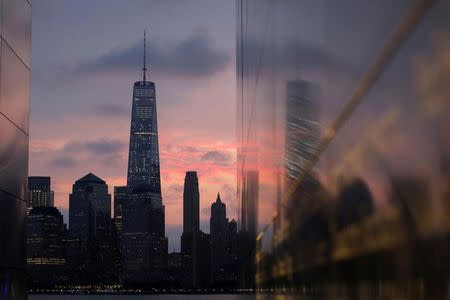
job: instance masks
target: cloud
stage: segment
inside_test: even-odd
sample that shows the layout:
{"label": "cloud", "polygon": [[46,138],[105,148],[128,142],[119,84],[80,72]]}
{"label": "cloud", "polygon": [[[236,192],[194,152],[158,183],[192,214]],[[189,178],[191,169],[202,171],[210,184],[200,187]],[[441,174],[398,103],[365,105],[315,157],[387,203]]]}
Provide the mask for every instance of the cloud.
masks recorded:
{"label": "cloud", "polygon": [[[151,40],[147,44],[147,52],[149,69],[153,72],[175,76],[179,76],[200,77],[209,76],[223,69],[227,66],[231,59],[230,55],[224,51],[214,48],[213,44],[206,34],[199,32],[195,32],[185,39],[170,45],[164,45],[158,44]],[[143,46],[143,42],[140,40],[127,47],[113,50],[97,58],[82,62],[79,67],[74,72],[80,76],[84,76],[88,73],[103,73],[129,71],[135,72],[142,63]]]}
{"label": "cloud", "polygon": [[201,161],[205,162],[209,162],[214,164],[217,165],[225,166],[230,164],[231,163],[231,159],[230,155],[224,152],[213,150],[215,151],[209,151],[205,153],[201,156]]}
{"label": "cloud", "polygon": [[182,193],[183,191],[183,186],[180,184],[173,184],[168,187],[168,191],[176,193]]}
{"label": "cloud", "polygon": [[[280,45],[275,48],[269,49],[262,43],[266,41],[248,38],[243,47],[244,55],[247,55],[247,64],[258,66],[257,68],[249,68],[247,72],[260,72],[263,67],[273,73],[274,68],[281,71],[300,72],[309,69],[322,69],[328,66],[332,65],[334,69],[337,69],[345,73],[353,73],[356,67],[338,58],[332,53],[328,52],[323,46],[315,45],[310,43],[302,42],[301,40],[287,39]],[[262,65],[260,61],[264,62]]]}
{"label": "cloud", "polygon": [[164,199],[165,204],[177,204],[182,202],[183,192],[183,186],[180,184],[171,184],[166,188],[165,189],[163,185]]}
{"label": "cloud", "polygon": [[66,156],[62,156],[50,161],[50,165],[54,167],[61,168],[67,168],[76,166],[76,162],[73,158]]}
{"label": "cloud", "polygon": [[115,117],[130,116],[130,113],[128,108],[127,107],[115,104],[99,104],[94,107],[94,111],[95,115],[110,117]]}
{"label": "cloud", "polygon": [[71,153],[76,152],[87,152],[90,154],[115,154],[120,152],[126,147],[126,143],[120,140],[103,139],[96,141],[81,142],[73,141],[68,143],[64,146],[64,150]]}

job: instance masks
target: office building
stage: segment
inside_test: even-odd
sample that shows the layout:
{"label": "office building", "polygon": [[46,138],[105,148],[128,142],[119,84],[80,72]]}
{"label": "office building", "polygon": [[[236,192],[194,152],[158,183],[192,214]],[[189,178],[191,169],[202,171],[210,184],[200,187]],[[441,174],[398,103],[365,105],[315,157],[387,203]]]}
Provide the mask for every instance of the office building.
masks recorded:
{"label": "office building", "polygon": [[190,288],[202,288],[209,287],[211,283],[211,261],[210,235],[202,232],[199,226],[199,210],[200,204],[199,183],[196,171],[187,171],[185,177],[183,199],[183,232],[181,238],[181,252],[183,259],[183,286]]}
{"label": "office building", "polygon": [[315,87],[310,83],[306,81],[289,81],[287,84],[286,112],[285,145],[284,165],[285,169],[285,189],[288,191],[294,188],[296,183],[304,176],[313,159],[319,143],[320,137],[320,126],[318,121],[317,102],[317,92]]}
{"label": "office building", "polygon": [[252,237],[256,237],[258,224],[258,207],[259,185],[259,175],[258,171],[250,170],[245,172],[243,179],[243,186],[241,198],[241,231],[244,231]]}
{"label": "office building", "polygon": [[197,173],[194,171],[187,171],[185,177],[183,197],[183,233],[188,233],[197,232],[199,229],[199,187]]}
{"label": "office building", "polygon": [[228,224],[228,220],[226,217],[226,205],[221,200],[219,193],[215,202],[211,206],[210,228],[211,250],[211,260],[213,281],[217,281],[220,276],[220,273],[224,273],[224,267],[227,262],[227,252]]}
{"label": "office building", "polygon": [[156,284],[164,280],[167,269],[167,253],[168,241],[165,235],[165,209],[162,201],[160,175],[160,169],[157,120],[156,93],[155,83],[147,80],[146,49],[144,32],[144,50],[143,79],[134,83],[133,92],[128,165],[127,182],[127,193],[125,201],[122,205],[123,220],[122,247],[124,277],[128,285],[145,285],[149,283]]}
{"label": "office building", "polygon": [[119,238],[120,238],[123,230],[123,204],[126,200],[127,191],[127,187],[125,186],[115,186],[114,189],[114,225]]}
{"label": "office building", "polygon": [[108,187],[105,181],[93,174],[89,173],[76,181],[69,196],[69,233],[72,239],[76,239],[80,241],[80,250],[83,262],[86,266],[87,276],[87,280],[105,281],[109,279],[111,275],[112,261],[111,234],[111,196],[108,192]]}
{"label": "office building", "polygon": [[1,0],[0,32],[0,170],[0,296],[5,299],[25,299],[24,275],[25,271],[25,241],[24,237],[25,219],[27,204],[28,151],[29,129],[29,105],[31,58],[31,1],[23,0]]}
{"label": "office building", "polygon": [[33,208],[36,207],[54,207],[54,193],[51,189],[51,181],[50,177],[40,176],[29,176],[28,179],[28,206]]}
{"label": "office building", "polygon": [[188,171],[185,176],[183,196],[183,230],[180,243],[181,245],[181,251],[183,262],[183,286],[192,288],[195,287],[197,281],[195,272],[196,268],[194,264],[194,260],[195,255],[193,251],[195,247],[194,244],[199,231],[199,191],[197,173],[194,171]]}
{"label": "office building", "polygon": [[32,209],[26,219],[26,257],[27,269],[29,276],[29,283],[31,286],[46,287],[52,287],[56,284],[61,283],[64,279],[64,270],[66,262],[64,244],[63,245],[64,231],[63,216],[56,207],[39,206]]}

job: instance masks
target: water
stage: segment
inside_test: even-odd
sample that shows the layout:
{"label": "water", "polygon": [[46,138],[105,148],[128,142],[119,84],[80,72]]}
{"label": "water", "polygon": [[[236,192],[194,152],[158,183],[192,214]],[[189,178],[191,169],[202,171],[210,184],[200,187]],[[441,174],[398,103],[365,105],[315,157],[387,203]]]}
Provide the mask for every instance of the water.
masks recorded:
{"label": "water", "polygon": [[27,298],[30,300],[105,300],[109,299],[116,300],[153,300],[157,299],[168,300],[192,300],[199,299],[204,300],[208,299],[215,300],[253,300],[258,298],[254,295],[235,295],[217,294],[212,295],[32,295]]}

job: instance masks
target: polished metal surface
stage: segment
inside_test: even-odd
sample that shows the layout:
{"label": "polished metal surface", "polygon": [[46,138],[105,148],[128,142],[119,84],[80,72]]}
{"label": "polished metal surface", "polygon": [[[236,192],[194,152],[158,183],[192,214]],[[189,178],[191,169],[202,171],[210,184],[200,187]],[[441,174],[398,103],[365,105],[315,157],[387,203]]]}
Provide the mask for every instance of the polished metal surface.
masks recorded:
{"label": "polished metal surface", "polygon": [[0,299],[25,299],[25,250],[24,219],[26,214],[28,163],[28,141],[29,107],[31,52],[31,4],[25,0],[0,0],[0,8],[0,107]]}

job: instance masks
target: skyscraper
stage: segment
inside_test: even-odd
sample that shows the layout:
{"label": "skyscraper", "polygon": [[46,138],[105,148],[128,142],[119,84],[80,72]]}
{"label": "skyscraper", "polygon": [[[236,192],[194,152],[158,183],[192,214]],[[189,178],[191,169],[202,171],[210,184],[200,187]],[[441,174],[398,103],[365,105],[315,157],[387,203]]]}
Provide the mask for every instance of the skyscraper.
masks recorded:
{"label": "skyscraper", "polygon": [[64,230],[63,217],[57,208],[45,206],[39,206],[33,208],[27,216],[26,225],[26,238],[27,268],[32,287],[35,283],[41,286],[53,286],[54,284],[61,283],[61,281],[66,261],[65,257],[63,241]]}
{"label": "skyscraper", "polygon": [[187,171],[185,177],[183,197],[183,232],[188,233],[197,232],[199,229],[199,188],[197,174],[195,171]]}
{"label": "skyscraper", "polygon": [[111,197],[108,193],[108,187],[105,181],[91,173],[89,173],[75,182],[72,189],[72,194],[69,195],[69,227],[72,236],[77,237],[86,242],[90,239],[101,237],[109,235],[111,210]]}
{"label": "skyscraper", "polygon": [[146,80],[146,74],[147,70],[146,61],[145,34],[144,32],[144,48],[143,79],[134,83],[133,92],[127,182],[127,192],[126,199],[122,205],[123,219],[122,249],[125,278],[129,284],[144,284],[161,281],[167,268],[167,253],[168,241],[165,235],[165,210],[162,204],[157,121],[155,83]]}
{"label": "skyscraper", "polygon": [[217,281],[224,277],[219,273],[225,273],[221,271],[226,263],[227,245],[227,240],[228,220],[226,217],[226,205],[221,201],[220,194],[218,194],[215,202],[211,206],[210,229],[211,251],[211,259],[213,280]]}
{"label": "skyscraper", "polygon": [[54,207],[54,194],[51,188],[51,181],[50,177],[38,176],[29,176],[28,179],[28,203],[29,207]]}
{"label": "skyscraper", "polygon": [[246,288],[254,288],[256,267],[255,263],[256,247],[256,241],[258,225],[259,176],[259,171],[252,170],[248,170],[244,172],[242,180],[241,199],[241,222],[239,242],[240,249],[239,250],[240,285]]}
{"label": "skyscraper", "polygon": [[314,101],[317,92],[312,84],[306,81],[288,81],[287,86],[286,113],[285,144],[285,154],[284,158],[285,172],[285,186],[288,191],[297,182],[304,173],[317,148],[320,137],[320,127],[318,121],[317,105]]}
{"label": "skyscraper", "polygon": [[221,201],[220,194],[218,193],[216,200],[211,206],[210,229],[210,234],[212,235],[225,233],[227,228],[228,220],[226,217],[226,204]]}
{"label": "skyscraper", "polygon": [[196,244],[196,236],[198,236],[199,228],[199,188],[197,174],[195,171],[188,171],[185,176],[183,198],[183,232],[181,238],[181,251],[183,258],[183,271],[184,285],[190,287],[195,287],[197,284],[196,268],[195,259],[196,256],[194,252],[197,249]]}
{"label": "skyscraper", "polygon": [[242,191],[243,195],[241,196],[242,200],[241,207],[241,231],[248,233],[252,238],[256,238],[258,222],[257,218],[258,214],[258,207],[259,185],[259,172],[257,171],[250,170],[245,172],[243,180],[243,186]]}
{"label": "skyscraper", "polygon": [[120,238],[123,230],[123,205],[126,200],[127,190],[127,186],[115,186],[114,189],[114,224],[116,228],[116,231]]}
{"label": "skyscraper", "polygon": [[108,192],[108,187],[105,181],[93,174],[89,173],[75,182],[73,186],[72,192],[69,196],[69,229],[71,238],[80,240],[81,252],[85,252],[80,256],[84,257],[82,260],[87,269],[88,280],[95,280],[102,281],[107,272],[111,266],[112,255],[110,247],[111,237],[111,196]]}
{"label": "skyscraper", "polygon": [[193,288],[208,287],[210,280],[210,236],[200,231],[199,222],[199,205],[200,207],[199,186],[197,172],[193,171],[187,171],[185,177],[183,199],[183,232],[181,238],[181,251],[183,258],[184,282],[184,286]]}
{"label": "skyscraper", "polygon": [[31,1],[1,0],[0,33],[0,169],[0,299],[25,299],[25,247],[24,230],[27,200],[28,152],[29,128],[29,109],[31,38]]}
{"label": "skyscraper", "polygon": [[127,184],[129,191],[138,193],[145,192],[152,196],[152,204],[162,206],[161,195],[160,170],[157,121],[156,95],[154,83],[146,80],[146,72],[145,35],[144,37],[144,53],[143,80],[134,83],[133,94],[131,124],[129,150],[128,171]]}

